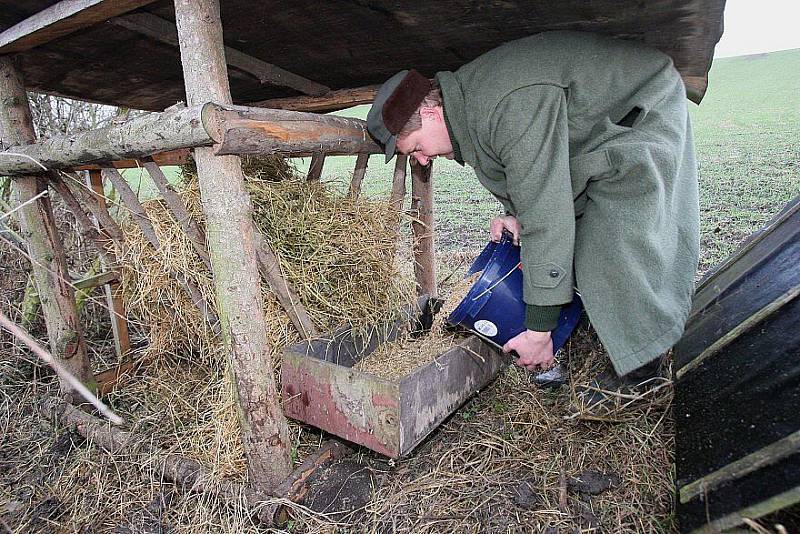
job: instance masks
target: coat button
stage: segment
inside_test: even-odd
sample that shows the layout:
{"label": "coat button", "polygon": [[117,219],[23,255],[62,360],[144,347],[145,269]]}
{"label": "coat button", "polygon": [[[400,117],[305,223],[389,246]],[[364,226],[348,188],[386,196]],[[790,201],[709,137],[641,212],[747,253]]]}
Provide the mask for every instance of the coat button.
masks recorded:
{"label": "coat button", "polygon": [[552,278],[556,278],[559,277],[559,272],[556,270],[554,269],[549,272],[549,276]]}

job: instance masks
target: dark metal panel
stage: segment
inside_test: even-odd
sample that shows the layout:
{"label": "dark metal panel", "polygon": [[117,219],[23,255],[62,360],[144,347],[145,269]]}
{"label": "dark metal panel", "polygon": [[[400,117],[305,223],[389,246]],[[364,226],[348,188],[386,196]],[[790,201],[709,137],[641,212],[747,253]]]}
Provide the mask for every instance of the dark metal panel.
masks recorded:
{"label": "dark metal panel", "polygon": [[800,429],[800,321],[800,296],[722,350],[704,361],[699,367],[676,382],[675,415],[678,427],[676,438],[676,457],[678,485],[683,486],[751,453],[771,444]]}
{"label": "dark metal panel", "polygon": [[708,281],[704,290],[694,298],[703,307],[694,313],[690,319],[684,335],[675,348],[675,359],[679,377],[684,373],[682,369],[733,329],[770,304],[800,285],[800,209],[778,226],[728,269],[719,273],[719,287],[716,279]]}
{"label": "dark metal panel", "polygon": [[720,486],[686,503],[678,503],[678,510],[681,532],[706,532],[713,533],[725,531],[741,523],[744,517],[755,519],[800,502],[800,452],[780,462],[769,466],[738,479],[733,483]]}

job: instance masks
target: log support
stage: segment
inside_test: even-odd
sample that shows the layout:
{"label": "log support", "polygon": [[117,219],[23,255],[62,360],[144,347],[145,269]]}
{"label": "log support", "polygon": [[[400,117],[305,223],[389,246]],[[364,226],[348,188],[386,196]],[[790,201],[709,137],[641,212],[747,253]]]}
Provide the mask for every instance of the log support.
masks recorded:
{"label": "log support", "polygon": [[312,155],[312,156],[309,168],[306,179],[308,181],[319,181],[324,167],[325,155],[320,153],[316,153]]}
{"label": "log support", "polygon": [[369,155],[367,154],[359,154],[356,159],[356,161],[352,179],[348,191],[348,196],[353,199],[358,199],[360,195],[361,191],[362,182],[366,172],[368,163]]}
{"label": "log support", "polygon": [[[59,363],[90,389],[94,389],[94,381],[75,304],[75,297],[67,269],[65,254],[53,215],[49,198],[45,193],[49,191],[47,177],[41,174],[18,177],[14,183],[19,204],[24,204],[19,213],[24,240],[27,244],[38,293],[40,298],[52,354]],[[29,105],[20,73],[9,56],[0,57],[0,142],[3,146],[32,144],[35,138]],[[73,395],[73,389],[65,380],[60,381],[62,393]]]}
{"label": "log support", "polygon": [[[121,285],[117,279],[104,284],[104,290],[107,306],[109,311],[116,352],[120,358],[125,358],[131,347],[125,309],[121,291]],[[98,209],[108,214],[101,171],[91,169],[88,173],[87,181]],[[100,221],[95,219],[94,223],[99,231],[103,231]],[[114,267],[106,263],[105,267]]]}
{"label": "log support", "polygon": [[400,226],[402,218],[403,204],[406,194],[406,185],[408,162],[408,156],[404,155],[397,155],[396,158],[393,176],[392,189],[390,199],[390,205],[394,213],[395,220],[394,223],[399,238]]}
{"label": "log support", "polygon": [[411,208],[414,215],[412,226],[414,237],[414,257],[415,273],[419,295],[426,294],[433,297],[437,295],[436,279],[435,248],[434,237],[433,184],[431,177],[432,163],[424,167],[420,165],[412,164],[412,204]]}
{"label": "log support", "polygon": [[[197,148],[195,156],[216,294],[222,329],[222,338],[228,354],[232,385],[237,401],[239,419],[250,481],[258,489],[268,491],[284,480],[291,470],[291,445],[287,422],[280,407],[272,366],[271,356],[274,349],[267,342],[256,258],[252,207],[245,187],[240,158],[236,156],[216,156],[210,148]],[[174,0],[175,12],[188,106],[214,102],[222,104],[232,104],[224,51],[219,0]]]}

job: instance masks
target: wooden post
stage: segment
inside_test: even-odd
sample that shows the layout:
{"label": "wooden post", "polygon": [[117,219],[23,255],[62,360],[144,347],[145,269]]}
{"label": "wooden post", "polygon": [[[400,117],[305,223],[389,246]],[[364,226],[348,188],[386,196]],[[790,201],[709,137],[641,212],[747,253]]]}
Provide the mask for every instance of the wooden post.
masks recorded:
{"label": "wooden post", "polygon": [[316,153],[312,155],[312,156],[308,173],[306,177],[307,181],[316,181],[320,180],[321,175],[324,165],[325,155],[321,153]]}
{"label": "wooden post", "polygon": [[415,273],[419,294],[437,295],[436,278],[436,269],[434,251],[434,236],[433,185],[431,178],[432,163],[426,166],[412,164],[412,212],[416,215],[412,224],[414,236],[414,253]]}
{"label": "wooden post", "polygon": [[362,183],[364,177],[367,169],[369,154],[358,154],[356,161],[352,179],[349,187],[348,196],[357,200],[360,195]]}
{"label": "wooden post", "polygon": [[408,156],[404,155],[397,155],[393,177],[392,189],[390,199],[390,205],[394,213],[394,226],[397,233],[397,238],[400,239],[400,228],[403,212],[403,204],[406,194],[406,184],[408,160]]}
{"label": "wooden post", "polygon": [[[17,198],[20,204],[28,203],[19,211],[24,240],[27,244],[35,280],[42,307],[52,354],[69,372],[91,389],[96,388],[87,354],[86,345],[76,311],[74,290],[71,286],[64,251],[56,226],[48,196],[47,178],[42,175],[26,175],[14,179]],[[10,57],[4,55],[0,60],[0,143],[4,146],[30,144],[36,140],[28,102],[21,76]],[[66,381],[59,379],[62,393],[72,395],[75,391]]]}
{"label": "wooden post", "polygon": [[[104,285],[104,290],[111,321],[116,353],[122,359],[130,350],[130,341],[124,304],[121,293],[121,285],[117,279]],[[88,185],[92,188],[92,193],[99,209],[107,213],[107,205],[105,197],[101,171],[91,169],[88,173]],[[103,230],[97,218],[94,222],[98,229]]]}
{"label": "wooden post", "polygon": [[[210,148],[196,148],[195,154],[202,204],[206,219],[207,238],[213,269],[215,289],[222,328],[222,335],[229,358],[248,468],[251,484],[266,490],[276,487],[291,471],[291,444],[287,423],[280,406],[274,378],[271,357],[274,348],[267,342],[253,234],[252,210],[238,156],[215,156]],[[175,0],[176,20],[188,105],[212,102],[232,104],[224,53],[219,0]]]}

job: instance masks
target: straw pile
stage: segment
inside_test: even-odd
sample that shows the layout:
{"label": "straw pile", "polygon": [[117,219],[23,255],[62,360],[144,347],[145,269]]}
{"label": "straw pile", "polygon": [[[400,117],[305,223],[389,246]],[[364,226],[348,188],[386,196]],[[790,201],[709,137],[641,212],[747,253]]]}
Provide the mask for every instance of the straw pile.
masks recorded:
{"label": "straw pile", "polygon": [[382,345],[356,363],[354,369],[391,380],[399,378],[432,361],[438,356],[453,348],[458,343],[458,335],[446,328],[446,319],[461,302],[469,292],[473,284],[481,276],[479,272],[460,280],[451,290],[441,309],[436,315],[430,330],[424,336],[416,338],[405,332],[399,339]]}

